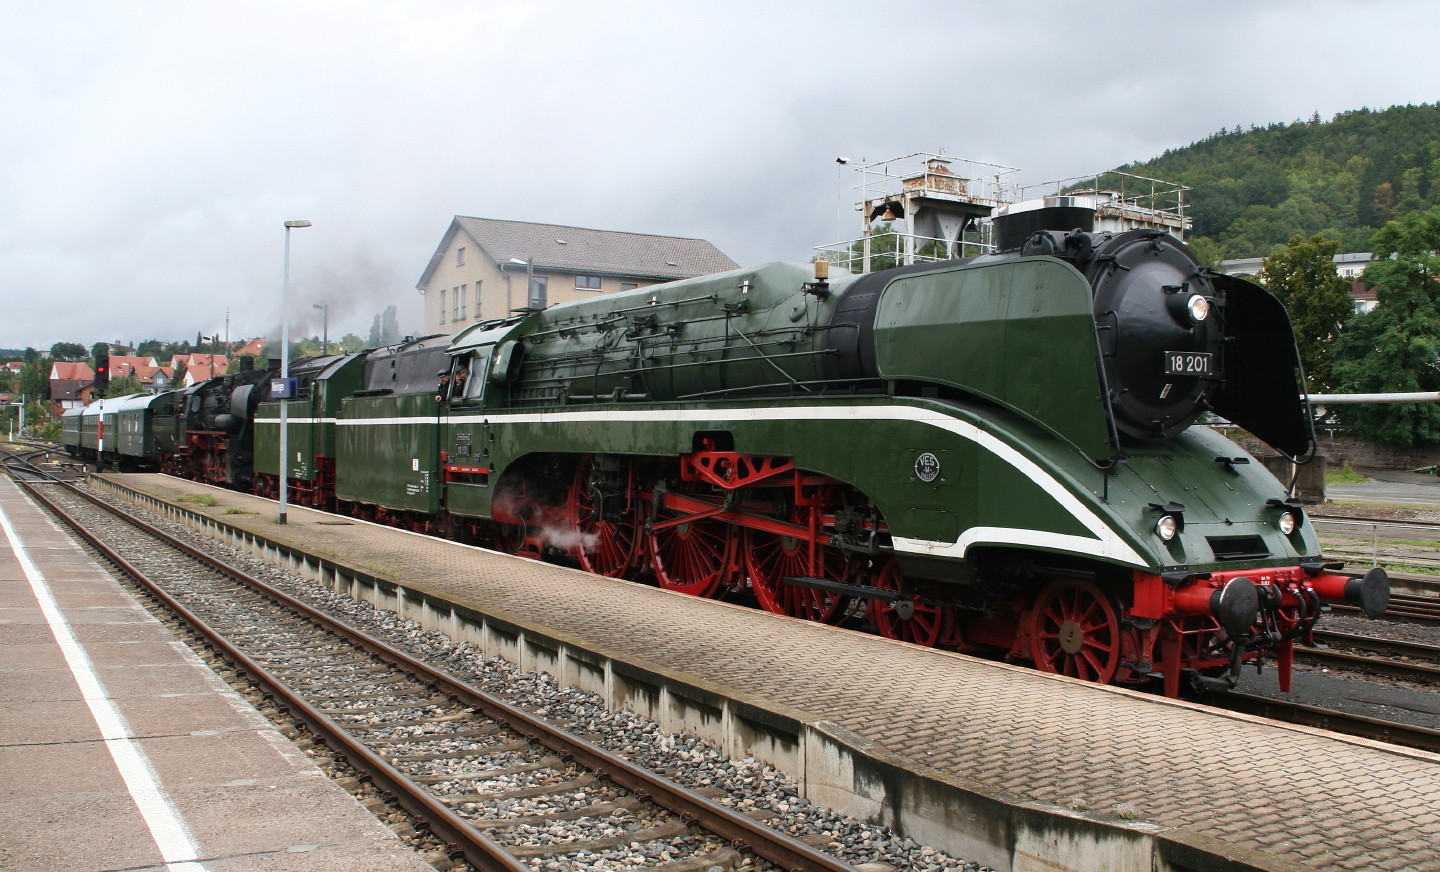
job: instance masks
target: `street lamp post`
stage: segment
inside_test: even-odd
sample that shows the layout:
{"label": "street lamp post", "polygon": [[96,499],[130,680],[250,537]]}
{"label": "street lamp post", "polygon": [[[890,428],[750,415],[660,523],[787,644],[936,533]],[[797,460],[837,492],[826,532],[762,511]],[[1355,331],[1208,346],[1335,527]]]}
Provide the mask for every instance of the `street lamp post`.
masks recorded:
{"label": "street lamp post", "polygon": [[288,350],[289,340],[288,299],[290,248],[290,230],[311,227],[310,220],[285,220],[285,243],[282,293],[281,380],[284,387],[284,397],[280,403],[279,465],[278,469],[279,489],[279,508],[278,523],[284,525],[287,521],[288,449],[288,403],[290,392],[288,376]]}
{"label": "street lamp post", "polygon": [[322,309],[322,355],[328,355],[328,304],[312,304],[312,308]]}
{"label": "street lamp post", "polygon": [[531,308],[534,304],[535,289],[534,284],[534,271],[533,256],[523,260],[518,258],[511,258],[510,263],[518,265],[524,264],[527,269],[526,303],[525,304],[526,308]]}

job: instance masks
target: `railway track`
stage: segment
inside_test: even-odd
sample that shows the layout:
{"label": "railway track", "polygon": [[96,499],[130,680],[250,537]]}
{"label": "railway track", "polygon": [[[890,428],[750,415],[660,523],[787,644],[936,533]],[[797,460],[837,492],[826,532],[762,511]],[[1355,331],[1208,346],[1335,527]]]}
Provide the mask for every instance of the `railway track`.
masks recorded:
{"label": "railway track", "polygon": [[1327,557],[1352,562],[1363,562],[1370,565],[1412,567],[1423,571],[1440,570],[1440,523],[1421,521],[1396,521],[1344,515],[1310,515],[1311,522],[1327,531],[1321,536]]}
{"label": "railway track", "polygon": [[1231,691],[1218,704],[1225,709],[1282,721],[1434,752],[1440,750],[1440,731],[1417,726],[1372,718],[1284,700]]}
{"label": "railway track", "polygon": [[[623,816],[635,814],[630,807],[637,795],[656,796],[652,789],[628,787],[576,770],[542,776],[525,773],[556,772],[554,764],[581,760],[586,755],[552,748],[522,728],[458,726],[484,707],[467,696],[438,694],[431,688],[447,689],[453,679],[423,677],[431,670],[396,651],[403,672],[357,685],[367,701],[356,705],[353,696],[333,694],[336,680],[309,672],[321,662],[282,660],[292,665],[268,670],[269,659],[224,655],[277,699],[276,705],[297,714],[332,751],[368,770],[371,763],[359,750],[351,750],[345,739],[326,736],[328,719],[363,747],[368,736],[378,775],[370,775],[388,794],[401,795],[400,781],[409,779],[431,798],[400,803],[423,821],[435,805],[459,818],[462,823],[438,824],[431,829],[449,844],[458,845],[464,828],[522,838],[546,821],[577,815],[583,820],[596,808]],[[1439,752],[1440,731],[1233,692],[1224,695],[1223,708]],[[1321,649],[1302,649],[1297,653],[1316,662],[1415,680],[1436,681],[1433,672],[1389,661]],[[483,810],[496,804],[513,804],[553,795],[548,788],[558,784],[564,794],[604,783],[600,799],[579,798],[566,807],[500,817]],[[688,833],[699,818],[685,811],[661,818],[664,823],[605,837],[580,839],[587,849],[603,849],[605,839],[625,838],[627,847],[641,834],[664,841],[683,829]],[[1316,637],[1330,645],[1363,648],[1390,656],[1436,659],[1435,650],[1320,631]],[[265,657],[293,658],[305,653],[312,661],[328,661],[335,649],[327,642],[275,643]],[[507,757],[486,769],[477,769],[476,755],[519,751],[496,750],[496,745],[551,748],[525,763]],[[749,835],[715,837],[715,858],[729,857],[731,849],[722,846],[737,841],[753,846]],[[491,787],[506,787],[487,796],[474,786],[479,775],[493,776]],[[518,852],[528,858],[559,849],[525,844]],[[360,678],[378,676],[378,664],[350,667]],[[285,683],[295,685],[304,699],[292,703],[286,699]],[[447,725],[441,738],[425,738],[427,725]],[[530,787],[513,787],[523,777],[547,782]],[[446,761],[454,761],[458,771],[436,771]],[[1392,608],[1408,609],[1402,597],[1392,598]],[[835,868],[816,867],[785,861],[786,868]],[[512,868],[473,861],[476,868]],[[455,736],[472,728],[486,735]],[[240,609],[255,624],[252,608]],[[631,800],[616,800],[606,790]],[[1417,608],[1428,598],[1415,597]]]}
{"label": "railway track", "polygon": [[715,791],[692,791],[430,666],[66,485],[29,486],[29,490],[167,608],[178,615],[215,650],[337,755],[354,767],[475,869],[520,872],[542,857],[547,869],[586,868],[605,861],[611,869],[661,868],[674,872],[696,869],[754,867],[765,861],[785,869],[843,871],[852,867],[725,805]]}
{"label": "railway track", "polygon": [[1422,683],[1440,683],[1440,646],[1422,643],[1365,636],[1331,631],[1317,630],[1314,634],[1315,640],[1328,646],[1324,648],[1297,646],[1296,655],[1313,664],[1341,669],[1356,670],[1399,678]]}
{"label": "railway track", "polygon": [[0,463],[18,478],[31,481],[69,480],[63,479],[53,471],[44,470],[36,461],[42,457],[48,457],[58,452],[63,453],[61,447],[48,443],[23,440],[12,444],[25,446],[19,451],[12,448],[0,447]]}
{"label": "railway track", "polygon": [[[1426,624],[1440,623],[1440,600],[1435,597],[1392,593],[1384,618]],[[1336,613],[1360,614],[1360,609],[1352,604],[1335,603],[1330,606]]]}

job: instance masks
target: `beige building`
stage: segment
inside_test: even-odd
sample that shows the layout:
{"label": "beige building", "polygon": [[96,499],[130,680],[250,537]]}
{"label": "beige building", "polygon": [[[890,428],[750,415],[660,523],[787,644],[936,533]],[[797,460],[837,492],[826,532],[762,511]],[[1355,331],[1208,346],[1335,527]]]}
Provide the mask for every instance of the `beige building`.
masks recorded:
{"label": "beige building", "polygon": [[424,297],[423,333],[454,333],[478,321],[504,318],[518,308],[538,308],[684,278],[735,269],[738,265],[708,241],[535,223],[455,216],[416,286]]}

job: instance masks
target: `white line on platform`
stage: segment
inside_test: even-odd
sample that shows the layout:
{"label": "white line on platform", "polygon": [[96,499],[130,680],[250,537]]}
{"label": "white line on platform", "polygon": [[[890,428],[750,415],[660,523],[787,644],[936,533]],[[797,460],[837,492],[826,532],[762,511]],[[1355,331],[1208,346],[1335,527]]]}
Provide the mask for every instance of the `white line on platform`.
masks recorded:
{"label": "white line on platform", "polygon": [[54,598],[44,577],[34,564],[5,512],[0,508],[0,525],[30,583],[33,592],[100,731],[102,738],[151,834],[153,840],[170,872],[206,872],[205,866],[197,860],[199,850],[186,825],[165,791],[148,757],[138,744],[123,717],[111,702],[83,647],[78,641]]}

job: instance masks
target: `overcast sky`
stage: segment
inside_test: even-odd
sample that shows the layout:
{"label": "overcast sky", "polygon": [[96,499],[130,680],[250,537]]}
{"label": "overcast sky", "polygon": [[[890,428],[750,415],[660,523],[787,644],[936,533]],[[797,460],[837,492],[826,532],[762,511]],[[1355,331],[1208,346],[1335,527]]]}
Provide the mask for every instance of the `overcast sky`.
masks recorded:
{"label": "overcast sky", "polygon": [[454,214],[706,238],[743,265],[809,258],[813,246],[858,233],[850,176],[835,164],[932,151],[1015,167],[1026,184],[1091,173],[1187,144],[1219,129],[1440,99],[1435,50],[1440,5],[1432,2],[929,2],[489,2],[485,0],[378,2],[119,0],[44,3],[0,2],[0,347],[185,338],[226,329],[233,340],[277,330],[286,218],[315,222],[292,237],[292,333],[319,334],[318,302],[330,303],[330,333],[367,332],[373,315],[394,302],[404,331],[419,331],[421,298],[413,288]]}

